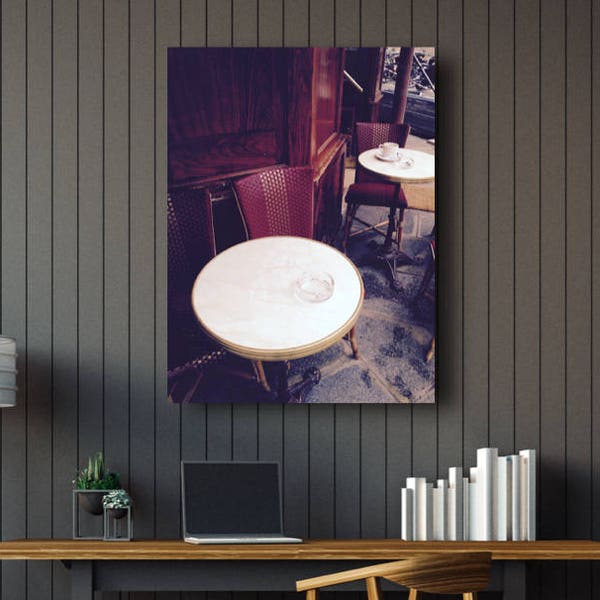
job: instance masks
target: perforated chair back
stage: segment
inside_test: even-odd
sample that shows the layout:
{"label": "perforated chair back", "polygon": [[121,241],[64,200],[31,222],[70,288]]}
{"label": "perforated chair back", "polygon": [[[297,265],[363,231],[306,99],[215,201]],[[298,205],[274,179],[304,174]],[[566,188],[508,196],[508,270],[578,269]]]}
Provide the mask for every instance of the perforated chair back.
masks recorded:
{"label": "perforated chair back", "polygon": [[169,290],[175,290],[190,286],[198,273],[206,263],[216,255],[215,236],[211,202],[207,191],[203,189],[188,189],[169,193],[167,202],[168,210],[168,266]]}
{"label": "perforated chair back", "polygon": [[191,304],[191,292],[196,276],[209,260],[216,255],[215,239],[211,203],[208,193],[201,189],[189,189],[170,193],[167,200],[168,212],[168,378],[173,378],[192,368],[198,369],[222,359],[225,354],[224,350],[205,334],[196,319]]}
{"label": "perforated chair back", "polygon": [[266,170],[243,178],[233,184],[250,240],[251,239],[277,235],[289,235],[313,238],[313,213],[314,207],[312,170],[307,167],[286,167]]}

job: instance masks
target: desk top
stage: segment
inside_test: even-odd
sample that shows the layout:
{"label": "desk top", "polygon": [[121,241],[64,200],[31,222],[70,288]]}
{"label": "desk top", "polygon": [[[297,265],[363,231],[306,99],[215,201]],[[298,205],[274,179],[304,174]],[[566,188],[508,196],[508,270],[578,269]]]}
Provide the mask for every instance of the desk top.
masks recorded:
{"label": "desk top", "polygon": [[301,544],[211,545],[192,545],[179,540],[142,540],[127,542],[111,542],[76,540],[37,540],[31,539],[0,542],[0,560],[336,560],[389,561],[412,557],[419,554],[454,551],[459,552],[490,551],[494,560],[600,560],[600,543],[587,540],[559,540],[528,542],[407,542],[398,539],[324,540],[309,540]]}
{"label": "desk top", "polygon": [[[330,246],[307,238],[284,236],[272,236],[255,239],[235,245],[220,253],[207,264],[198,275],[192,291],[192,304],[197,317],[205,330],[228,350],[245,358],[260,360],[288,360],[311,355],[328,347],[345,335],[355,324],[362,304],[363,286],[361,277],[353,263],[344,255]],[[323,301],[312,301],[301,294],[302,286],[322,283],[325,276],[330,276],[333,280]]]}

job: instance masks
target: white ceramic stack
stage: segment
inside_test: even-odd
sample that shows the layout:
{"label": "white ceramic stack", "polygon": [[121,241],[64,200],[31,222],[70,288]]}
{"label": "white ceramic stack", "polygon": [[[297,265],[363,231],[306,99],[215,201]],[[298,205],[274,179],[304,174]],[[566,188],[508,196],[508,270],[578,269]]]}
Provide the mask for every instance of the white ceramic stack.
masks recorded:
{"label": "white ceramic stack", "polygon": [[0,336],[0,408],[9,407],[14,407],[16,404],[16,396],[17,390],[16,379],[17,373],[16,364],[17,356],[15,339],[3,336]]}

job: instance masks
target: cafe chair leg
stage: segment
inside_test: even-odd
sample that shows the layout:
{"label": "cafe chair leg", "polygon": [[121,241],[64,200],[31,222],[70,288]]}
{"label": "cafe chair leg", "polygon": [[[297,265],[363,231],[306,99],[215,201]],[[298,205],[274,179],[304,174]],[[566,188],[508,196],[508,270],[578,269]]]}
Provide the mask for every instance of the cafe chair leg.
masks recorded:
{"label": "cafe chair leg", "polygon": [[423,594],[419,591],[415,589],[410,589],[409,592],[408,600],[423,600]]}
{"label": "cafe chair leg", "polygon": [[468,593],[464,593],[463,596],[463,600],[477,600],[478,594],[477,596],[477,592],[472,592]]}
{"label": "cafe chair leg", "polygon": [[435,353],[435,337],[434,337],[431,342],[429,349],[427,352],[426,357],[426,362],[430,362],[433,357],[434,357]]}
{"label": "cafe chair leg", "polygon": [[382,600],[381,590],[380,589],[379,580],[375,577],[366,577],[367,596],[368,600]]}
{"label": "cafe chair leg", "polygon": [[347,204],[346,211],[345,223],[344,228],[344,234],[342,244],[342,250],[345,254],[347,250],[347,246],[350,235],[352,223],[355,217],[357,212],[358,206],[357,204]]}
{"label": "cafe chair leg", "polygon": [[350,343],[354,359],[358,359],[359,357],[358,345],[357,341],[356,332],[356,327],[353,327],[348,334],[348,339]]}
{"label": "cafe chair leg", "polygon": [[316,589],[311,589],[306,591],[306,600],[318,600],[318,590]]}
{"label": "cafe chair leg", "polygon": [[252,364],[255,374],[257,380],[261,385],[265,391],[270,392],[272,391],[265,374],[264,367],[262,361],[256,360],[252,360]]}

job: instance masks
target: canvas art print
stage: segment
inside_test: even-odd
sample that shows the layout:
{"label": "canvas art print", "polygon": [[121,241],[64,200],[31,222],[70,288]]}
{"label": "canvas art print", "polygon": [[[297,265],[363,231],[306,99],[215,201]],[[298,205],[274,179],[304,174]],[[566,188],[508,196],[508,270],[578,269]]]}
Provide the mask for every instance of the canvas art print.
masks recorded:
{"label": "canvas art print", "polygon": [[168,395],[172,403],[430,403],[435,401],[436,278],[435,181],[436,49],[425,47],[370,48],[170,48],[168,54]]}

